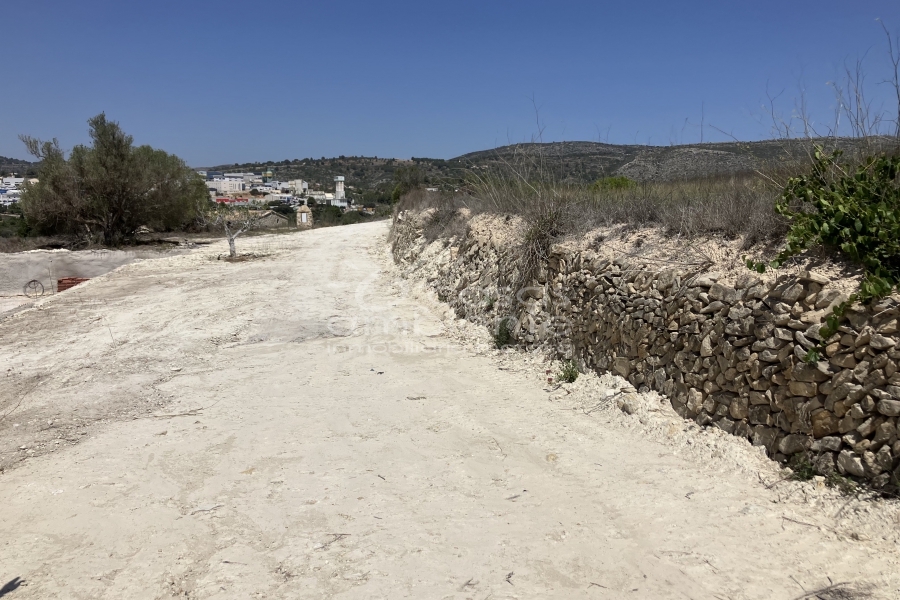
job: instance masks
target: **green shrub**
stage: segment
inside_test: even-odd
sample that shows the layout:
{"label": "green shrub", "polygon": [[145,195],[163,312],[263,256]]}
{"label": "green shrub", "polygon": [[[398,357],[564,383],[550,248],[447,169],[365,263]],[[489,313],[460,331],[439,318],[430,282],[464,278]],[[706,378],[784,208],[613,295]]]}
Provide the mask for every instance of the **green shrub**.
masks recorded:
{"label": "green shrub", "polygon": [[828,487],[837,488],[843,495],[849,495],[857,491],[857,484],[854,482],[836,471],[827,476],[825,482]]}
{"label": "green shrub", "polygon": [[574,383],[577,379],[580,373],[576,364],[572,361],[566,361],[562,363],[562,367],[560,372],[557,376],[558,381],[569,383]]}
{"label": "green shrub", "polygon": [[607,177],[599,179],[592,184],[592,190],[596,191],[619,190],[623,190],[633,188],[637,186],[637,182],[624,176],[617,176],[613,177]]}
{"label": "green shrub", "polygon": [[500,349],[512,343],[513,340],[512,333],[510,326],[511,317],[504,317],[498,321],[496,328],[493,335],[493,340],[496,348]]}
{"label": "green shrub", "polygon": [[802,452],[791,456],[788,465],[793,472],[790,478],[799,481],[807,481],[812,479],[817,473],[806,452]]}
{"label": "green shrub", "polygon": [[[864,268],[865,274],[858,291],[845,302],[834,308],[820,334],[825,341],[837,331],[839,321],[848,307],[856,301],[865,302],[888,295],[900,282],[900,159],[900,155],[891,156],[886,153],[865,159],[855,166],[839,163],[841,151],[827,154],[817,149],[811,173],[790,179],[775,207],[776,212],[791,220],[785,248],[769,263],[746,260],[748,267],[761,273],[768,267],[779,268],[790,258],[811,247],[823,246],[835,249]],[[821,347],[811,349],[806,360],[818,361]]]}

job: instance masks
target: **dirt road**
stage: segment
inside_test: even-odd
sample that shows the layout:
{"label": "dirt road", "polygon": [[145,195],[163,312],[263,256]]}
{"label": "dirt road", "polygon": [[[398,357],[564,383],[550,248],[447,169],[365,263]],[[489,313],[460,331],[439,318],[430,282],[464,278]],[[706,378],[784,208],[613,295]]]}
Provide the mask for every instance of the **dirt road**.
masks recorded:
{"label": "dirt road", "polygon": [[[747,471],[760,468],[762,480],[777,482],[777,470],[748,448],[752,469],[725,470],[663,441],[647,441],[636,417],[587,415],[544,389],[539,358],[477,351],[459,343],[458,330],[432,303],[405,292],[385,261],[384,222],[246,240],[238,249],[268,255],[232,265],[216,260],[218,245],[187,255],[131,264],[0,322],[1,357],[0,449],[0,578],[13,589],[3,598],[475,598],[600,598],[795,599],[840,583],[843,595],[820,591],[818,598],[898,598],[896,523],[867,527],[866,510],[882,521],[887,508],[855,505],[838,516],[843,500],[810,492],[813,484],[764,485]],[[722,453],[739,441],[712,439]]]}

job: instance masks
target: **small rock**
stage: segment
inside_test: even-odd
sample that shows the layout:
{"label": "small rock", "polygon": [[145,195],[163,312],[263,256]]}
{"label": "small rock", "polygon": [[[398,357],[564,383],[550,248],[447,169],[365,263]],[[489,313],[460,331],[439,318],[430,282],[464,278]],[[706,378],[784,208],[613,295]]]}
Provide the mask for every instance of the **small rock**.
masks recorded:
{"label": "small rock", "polygon": [[830,452],[824,452],[824,453],[814,458],[812,462],[817,472],[823,475],[828,476],[834,473],[835,469],[835,455]]}
{"label": "small rock", "polygon": [[889,400],[883,399],[876,404],[876,408],[879,413],[886,416],[900,416],[900,401],[896,400]]}
{"label": "small rock", "polygon": [[806,312],[801,315],[800,320],[802,323],[811,324],[816,324],[821,323],[823,319],[826,315],[826,311],[822,310],[812,311]]}
{"label": "small rock", "polygon": [[614,361],[612,366],[613,370],[624,378],[627,378],[630,372],[630,363],[628,359],[624,357],[616,357]]}
{"label": "small rock", "polygon": [[729,412],[732,417],[737,420],[746,419],[749,415],[749,399],[746,397],[737,397],[732,400],[729,406]]}
{"label": "small rock", "polygon": [[[802,382],[823,382],[831,379],[830,369],[828,363],[820,362],[814,366],[807,363],[801,363],[796,365],[793,370],[793,379]],[[798,331],[798,335],[801,335]]]}
{"label": "small rock", "polygon": [[791,434],[784,437],[778,445],[778,451],[785,455],[789,456],[808,449],[811,444],[811,440],[808,435],[796,434]]}
{"label": "small rock", "polygon": [[893,421],[888,420],[882,423],[876,427],[874,436],[872,440],[873,444],[882,444],[888,442],[896,436],[896,426]]}
{"label": "small rock", "polygon": [[893,318],[880,325],[877,329],[878,333],[886,335],[894,334],[900,332],[900,327],[898,327],[898,318]]}
{"label": "small rock", "polygon": [[797,381],[791,381],[789,384],[789,390],[792,395],[806,397],[815,397],[817,393],[817,387],[816,383]]}
{"label": "small rock", "polygon": [[826,277],[822,275],[814,273],[808,270],[805,270],[800,273],[799,277],[800,281],[815,283],[819,285],[824,286],[828,284],[830,280]]}
{"label": "small rock", "polygon": [[838,469],[843,474],[849,474],[859,477],[863,477],[865,474],[865,468],[861,457],[850,451],[845,450],[840,452],[837,462]]}
{"label": "small rock", "polygon": [[717,312],[725,307],[725,304],[719,300],[712,302],[700,311],[701,314],[709,314]]}
{"label": "small rock", "polygon": [[875,417],[870,417],[864,421],[861,425],[857,427],[857,431],[864,437],[868,437],[870,435],[874,432],[876,428],[875,421]]}
{"label": "small rock", "polygon": [[686,406],[691,414],[697,414],[702,407],[703,401],[703,393],[695,389],[689,389],[687,395],[687,399]]}
{"label": "small rock", "polygon": [[871,327],[865,326],[856,337],[854,341],[854,346],[859,347],[865,345],[869,343],[872,337],[873,331]]}
{"label": "small rock", "polygon": [[895,343],[892,339],[880,334],[875,334],[870,337],[869,345],[873,348],[879,350],[883,350],[894,347]]}
{"label": "small rock", "polygon": [[735,426],[735,422],[727,417],[722,417],[722,418],[714,422],[713,425],[718,428],[730,434],[734,433]]}
{"label": "small rock", "polygon": [[[832,412],[825,410],[821,410],[811,416],[811,421],[814,438],[822,438],[831,434],[838,432],[839,426],[839,420]],[[839,447],[841,441],[835,437]]]}
{"label": "small rock", "polygon": [[699,277],[693,281],[692,285],[699,287],[709,288],[713,286],[717,280],[721,277],[719,273],[713,272]]}
{"label": "small rock", "polygon": [[853,354],[849,353],[845,353],[843,354],[836,354],[830,358],[829,362],[833,365],[837,367],[851,369],[856,367],[857,362]]}
{"label": "small rock", "polygon": [[797,283],[788,287],[782,291],[781,298],[784,302],[791,305],[805,295],[805,290],[803,284]]}
{"label": "small rock", "polygon": [[815,452],[821,452],[826,451],[835,452],[841,449],[842,443],[841,438],[836,436],[827,436],[816,440],[811,444],[810,449]]}

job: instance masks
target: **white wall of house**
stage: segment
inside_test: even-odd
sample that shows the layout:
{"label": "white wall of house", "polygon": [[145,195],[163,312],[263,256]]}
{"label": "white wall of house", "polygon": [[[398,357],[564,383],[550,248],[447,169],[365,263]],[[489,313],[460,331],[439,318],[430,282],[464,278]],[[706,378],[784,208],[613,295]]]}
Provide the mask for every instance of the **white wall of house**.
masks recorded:
{"label": "white wall of house", "polygon": [[223,194],[240,192],[244,190],[244,183],[242,178],[224,178],[215,178],[206,182],[208,188],[215,191],[218,194]]}
{"label": "white wall of house", "polygon": [[22,187],[25,180],[24,178],[10,177],[3,177],[2,180],[2,187],[9,189],[18,188]]}
{"label": "white wall of house", "polygon": [[291,180],[287,182],[292,192],[296,195],[304,195],[308,189],[308,183],[300,178],[295,180]]}
{"label": "white wall of house", "polygon": [[293,198],[291,194],[277,193],[272,193],[264,196],[265,203],[266,202],[278,201],[290,204]]}

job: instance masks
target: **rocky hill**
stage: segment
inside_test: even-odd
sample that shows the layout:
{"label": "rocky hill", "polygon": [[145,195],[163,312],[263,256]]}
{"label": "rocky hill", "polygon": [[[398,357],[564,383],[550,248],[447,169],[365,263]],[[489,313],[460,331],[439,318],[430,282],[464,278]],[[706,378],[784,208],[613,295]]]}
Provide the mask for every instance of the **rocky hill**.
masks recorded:
{"label": "rocky hill", "polygon": [[[752,171],[766,166],[781,165],[807,157],[809,142],[804,140],[769,140],[754,142],[731,142],[668,146],[617,145],[594,142],[562,142],[517,144],[471,153],[455,158],[450,162],[478,170],[493,167],[540,165],[549,175],[558,180],[589,182],[608,176],[625,176],[640,181],[664,181]],[[844,148],[858,147],[859,141],[846,139],[831,144]]]}
{"label": "rocky hill", "polygon": [[36,176],[37,172],[38,163],[33,163],[25,160],[0,156],[0,175],[4,176],[8,176],[15,172],[20,177],[28,176],[32,177]]}
{"label": "rocky hill", "polygon": [[[213,166],[217,170],[258,171],[271,168],[281,180],[301,178],[324,190],[332,187],[333,176],[340,174],[347,177],[348,187],[389,190],[393,185],[394,172],[399,168],[415,165],[422,171],[428,184],[451,187],[459,184],[468,173],[488,170],[540,166],[552,179],[588,183],[603,177],[622,175],[640,181],[662,181],[750,171],[768,165],[783,164],[806,156],[809,143],[799,140],[770,140],[757,142],[732,142],[669,146],[620,145],[591,142],[522,143],[468,153],[448,160],[414,157],[409,160],[373,157],[340,156],[336,158],[304,159]],[[853,140],[840,140],[838,145],[848,147],[856,145]]]}

